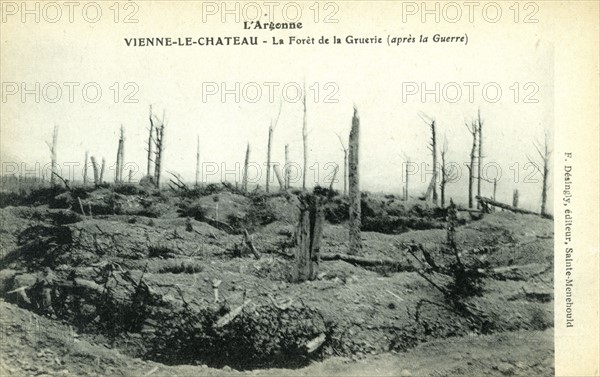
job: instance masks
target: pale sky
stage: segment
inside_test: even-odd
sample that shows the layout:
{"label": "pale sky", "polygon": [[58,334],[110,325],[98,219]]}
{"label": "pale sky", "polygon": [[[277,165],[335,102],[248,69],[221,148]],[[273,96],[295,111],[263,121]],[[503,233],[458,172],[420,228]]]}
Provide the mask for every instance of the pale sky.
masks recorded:
{"label": "pale sky", "polygon": [[[473,120],[480,108],[484,125],[484,161],[496,163],[502,171],[498,186],[497,199],[510,204],[513,189],[519,188],[523,207],[539,210],[541,182],[527,182],[527,153],[536,158],[532,143],[554,128],[554,49],[552,39],[543,36],[542,24],[515,24],[507,2],[500,22],[488,23],[476,12],[475,22],[433,22],[422,23],[416,15],[403,22],[401,4],[381,3],[379,10],[360,2],[339,5],[338,23],[314,23],[308,3],[304,3],[303,29],[291,31],[242,30],[242,23],[221,23],[216,15],[203,24],[200,1],[139,3],[136,24],[115,23],[109,5],[103,5],[103,18],[95,24],[86,22],[76,10],[73,24],[64,16],[58,23],[21,23],[19,14],[1,23],[2,60],[1,153],[4,174],[7,162],[48,164],[49,154],[45,141],[50,140],[53,126],[59,125],[58,163],[82,162],[85,151],[114,165],[120,124],[126,129],[125,159],[145,172],[148,107],[151,103],[159,117],[166,111],[164,171],[176,171],[189,181],[194,179],[196,138],[199,134],[201,162],[223,164],[229,169],[243,162],[246,143],[251,145],[251,162],[265,164],[268,125],[277,115],[280,97],[273,103],[268,100],[266,82],[278,83],[277,95],[286,82],[319,88],[320,99],[315,104],[314,89],[308,94],[309,166],[319,163],[319,181],[322,185],[330,162],[341,164],[343,156],[336,133],[342,134],[346,142],[354,103],[361,117],[361,189],[401,193],[403,153],[419,164],[432,161],[427,148],[429,129],[417,114],[424,113],[437,120],[439,146],[445,133],[449,144],[448,159],[461,165],[469,160],[470,136],[463,123]],[[289,143],[291,161],[302,164],[302,103],[283,101],[280,121],[274,133],[273,161],[284,164],[284,144]],[[181,37],[258,36],[260,46],[126,47],[124,37]],[[275,36],[287,40],[287,36],[308,37],[382,37],[382,45],[274,45],[261,43]],[[258,103],[215,95],[203,102],[203,87],[224,83],[229,88],[255,83],[264,90]],[[7,94],[13,82],[33,88],[36,82],[43,86],[55,82],[62,86],[62,96],[55,104],[42,97],[38,104],[33,95]],[[423,84],[430,90],[439,82],[441,98],[437,104],[432,93],[422,100],[421,91],[403,100],[403,89]],[[448,186],[448,195],[462,202],[466,199],[467,170],[463,168],[461,181]],[[428,34],[431,42],[387,46],[387,36],[415,37]],[[97,83],[103,95],[97,103],[85,102],[81,89],[87,83]],[[430,39],[434,34],[468,36],[468,44],[439,44]],[[415,196],[425,190],[429,177],[411,176],[411,194]],[[482,95],[482,86],[489,84],[488,99],[495,96],[495,86],[503,90],[498,102],[492,103]],[[128,82],[135,83],[137,103],[124,103],[123,96],[133,91]],[[462,89],[462,98],[453,104],[443,95],[445,86],[447,96],[455,97],[454,87]],[[324,103],[324,98],[335,86],[337,103]],[[66,82],[78,82],[70,104]],[[465,82],[476,83],[472,102]],[[114,99],[114,82],[120,88],[118,104]],[[484,184],[483,195],[491,196],[491,185]],[[538,103],[523,103],[528,93]],[[542,7],[537,18],[549,17]],[[308,182],[315,182],[313,169]],[[515,104],[516,87],[520,96]]]}

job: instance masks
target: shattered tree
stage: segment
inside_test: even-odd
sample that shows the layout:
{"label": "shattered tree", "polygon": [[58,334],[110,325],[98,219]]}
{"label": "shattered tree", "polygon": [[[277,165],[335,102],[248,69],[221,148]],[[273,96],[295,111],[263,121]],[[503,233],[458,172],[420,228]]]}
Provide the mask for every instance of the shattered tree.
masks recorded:
{"label": "shattered tree", "polygon": [[481,119],[481,114],[479,109],[478,111],[477,125],[478,143],[478,150],[477,173],[477,196],[481,196],[481,185],[482,177],[481,177],[483,162],[482,129],[483,123]]}
{"label": "shattered tree", "polygon": [[307,160],[308,149],[307,140],[308,133],[307,128],[307,123],[306,119],[307,115],[306,100],[306,90],[304,86],[303,103],[303,124],[302,129],[303,151],[303,160],[302,183],[302,190],[305,191],[306,189],[306,185],[307,165],[308,161]]}
{"label": "shattered tree", "polygon": [[146,175],[151,176],[152,161],[153,145],[153,141],[154,123],[152,117],[153,117],[152,110],[152,105],[150,105],[149,108],[149,123],[150,121],[149,135],[147,145],[147,171]]}
{"label": "shattered tree", "polygon": [[268,131],[267,155],[267,163],[266,178],[266,182],[265,189],[268,194],[270,190],[270,184],[271,162],[271,149],[272,145],[273,129],[273,124],[271,121]]}
{"label": "shattered tree", "polygon": [[337,134],[344,156],[343,163],[344,164],[343,169],[343,195],[345,196],[347,193],[347,177],[348,157],[348,150],[339,134]]}
{"label": "shattered tree", "polygon": [[86,186],[87,184],[87,178],[88,160],[88,151],[85,152],[85,153],[83,169],[83,185]]}
{"label": "shattered tree", "polygon": [[96,187],[98,186],[100,182],[99,177],[99,171],[98,166],[96,160],[94,156],[91,156],[91,160],[93,171],[94,180],[94,184]]}
{"label": "shattered tree", "polygon": [[247,147],[246,149],[244,165],[242,181],[242,190],[243,192],[247,192],[248,173],[248,169],[250,152],[250,145],[251,144],[247,143]]}
{"label": "shattered tree", "polygon": [[281,113],[283,100],[282,102],[281,100],[277,117],[274,121],[272,120],[268,130],[267,156],[266,184],[265,189],[268,194],[270,189],[271,169],[271,157],[272,143],[273,135],[274,131],[278,124]]}
{"label": "shattered tree", "polygon": [[197,140],[196,157],[196,161],[195,180],[195,187],[199,186],[200,166],[200,139],[198,134],[197,136]]}
{"label": "shattered tree", "polygon": [[320,248],[324,218],[324,212],[320,202],[321,199],[314,194],[302,199],[299,222],[297,226],[297,235],[296,260],[295,279],[299,282],[316,279],[318,273],[320,262]]}
{"label": "shattered tree", "polygon": [[118,141],[118,144],[116,160],[115,179],[115,183],[123,183],[124,158],[124,129],[121,124],[120,133],[120,137]]}
{"label": "shattered tree", "polygon": [[284,154],[285,158],[284,163],[284,175],[285,189],[289,189],[290,187],[290,181],[291,179],[290,174],[291,174],[289,166],[290,163],[289,158],[289,144],[285,144],[285,150]]}
{"label": "shattered tree", "polygon": [[354,110],[351,129],[349,136],[348,152],[349,160],[349,172],[348,176],[349,182],[349,199],[350,203],[349,208],[349,254],[358,254],[362,249],[361,230],[361,197],[359,171],[359,130],[360,122],[356,106]]}
{"label": "shattered tree", "polygon": [[159,124],[155,126],[154,145],[155,146],[154,171],[154,183],[157,188],[160,187],[160,183],[164,143],[165,116],[164,111],[162,120]]}
{"label": "shattered tree", "polygon": [[46,142],[50,150],[51,158],[51,166],[50,183],[55,186],[56,182],[56,177],[58,173],[57,168],[57,149],[58,131],[58,127],[56,124],[53,129],[52,142],[50,143]]}
{"label": "shattered tree", "polygon": [[532,158],[528,156],[529,161],[542,176],[542,181],[541,204],[540,215],[543,217],[548,216],[547,207],[547,193],[549,181],[548,182],[550,158],[552,153],[549,134],[546,130],[544,134],[544,140],[543,145],[538,141],[534,142],[534,146],[539,156],[539,160],[537,164]]}
{"label": "shattered tree", "polygon": [[457,172],[452,169],[446,162],[446,157],[448,150],[448,142],[446,136],[444,136],[444,141],[440,152],[441,160],[441,177],[440,184],[441,206],[444,207],[445,205],[445,201],[446,185],[451,182],[455,181],[457,178]]}
{"label": "shattered tree", "polygon": [[467,123],[465,124],[468,130],[472,137],[472,145],[470,155],[470,163],[468,166],[469,173],[468,190],[468,204],[469,208],[473,208],[473,194],[474,176],[476,153],[477,144],[478,128],[478,123],[474,121],[470,124]]}

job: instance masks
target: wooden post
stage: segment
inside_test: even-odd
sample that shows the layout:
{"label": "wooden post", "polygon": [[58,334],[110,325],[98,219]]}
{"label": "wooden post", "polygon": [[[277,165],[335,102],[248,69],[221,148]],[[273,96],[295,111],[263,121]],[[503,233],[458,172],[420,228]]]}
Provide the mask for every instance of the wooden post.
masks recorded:
{"label": "wooden post", "polygon": [[359,254],[362,248],[361,231],[361,197],[359,171],[359,132],[360,122],[356,106],[354,110],[351,129],[349,137],[349,176],[349,198],[350,202],[349,209],[349,254]]}
{"label": "wooden post", "polygon": [[242,190],[247,193],[248,169],[250,151],[250,145],[248,142],[245,157],[245,158],[242,181]]}
{"label": "wooden post", "polygon": [[496,200],[496,194],[497,182],[497,178],[494,178],[493,187],[493,194],[492,199],[495,200]]}
{"label": "wooden post", "polygon": [[516,208],[518,208],[519,200],[519,193],[518,189],[514,189],[513,191],[513,195],[512,206]]}
{"label": "wooden post", "polygon": [[129,169],[128,176],[128,183],[131,183],[132,182],[132,178],[133,170],[131,169]]}

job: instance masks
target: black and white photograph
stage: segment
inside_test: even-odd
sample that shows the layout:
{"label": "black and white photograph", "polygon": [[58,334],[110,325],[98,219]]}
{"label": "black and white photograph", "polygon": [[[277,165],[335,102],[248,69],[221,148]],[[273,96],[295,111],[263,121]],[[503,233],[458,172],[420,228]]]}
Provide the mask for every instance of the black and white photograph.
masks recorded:
{"label": "black and white photograph", "polygon": [[0,376],[599,376],[598,311],[598,179],[599,35],[600,3],[593,1],[558,2],[340,1],[0,1]]}

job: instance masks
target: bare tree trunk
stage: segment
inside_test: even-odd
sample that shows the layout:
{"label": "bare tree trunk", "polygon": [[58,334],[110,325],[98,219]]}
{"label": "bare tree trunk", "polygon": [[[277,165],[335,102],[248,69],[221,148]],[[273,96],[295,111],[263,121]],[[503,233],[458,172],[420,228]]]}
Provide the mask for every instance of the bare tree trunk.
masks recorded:
{"label": "bare tree trunk", "polygon": [[344,197],[347,193],[347,182],[348,154],[348,150],[339,134],[338,133],[338,138],[341,145],[342,150],[344,154],[344,158],[343,181],[343,191]]}
{"label": "bare tree trunk", "polygon": [[58,131],[58,127],[59,126],[55,125],[53,130],[52,143],[50,144],[46,142],[50,150],[51,156],[51,170],[50,181],[51,185],[56,185],[56,177],[58,173],[57,168],[57,149]]}
{"label": "bare tree trunk", "polygon": [[533,211],[531,211],[508,205],[488,198],[484,198],[477,196],[476,199],[486,204],[498,207],[507,210],[517,213],[539,215],[539,214]]}
{"label": "bare tree trunk", "polygon": [[440,185],[441,203],[441,207],[444,208],[445,206],[445,190],[447,174],[445,160],[446,151],[444,147],[442,147],[441,154],[441,180]]}
{"label": "bare tree trunk", "polygon": [[302,190],[305,191],[306,189],[306,183],[307,167],[308,161],[307,157],[308,151],[307,138],[308,134],[306,116],[307,118],[306,95],[306,90],[304,90],[303,99],[303,125],[302,129],[303,147],[303,160],[302,183]]}
{"label": "bare tree trunk", "polygon": [[[477,129],[478,135],[478,152],[477,175],[477,196],[481,196],[481,175],[483,160],[482,137],[482,123],[481,119],[480,110],[478,110],[478,119],[477,121],[478,125]],[[478,204],[479,206],[479,201]]]}
{"label": "bare tree trunk", "polygon": [[149,117],[150,125],[148,141],[147,146],[147,176],[151,176],[152,155],[153,139],[154,125],[152,117],[152,107],[150,104],[149,109]]}
{"label": "bare tree trunk", "polygon": [[360,122],[357,110],[358,109],[354,108],[351,131],[349,137],[349,196],[350,203],[349,208],[349,254],[358,254],[362,250],[361,229],[361,199],[359,169],[359,132]]}
{"label": "bare tree trunk", "polygon": [[284,176],[285,188],[288,189],[290,188],[290,178],[289,157],[289,144],[285,144],[285,157]]}
{"label": "bare tree trunk", "polygon": [[409,195],[409,175],[408,168],[410,163],[410,159],[407,158],[406,164],[405,167],[405,195],[404,200],[407,201],[408,201]]}
{"label": "bare tree trunk", "polygon": [[242,190],[247,193],[248,170],[249,159],[250,151],[250,145],[248,142],[245,157],[244,167],[242,181]]}
{"label": "bare tree trunk", "polygon": [[85,152],[83,171],[83,184],[84,186],[87,185],[87,178],[88,160],[88,151]]}
{"label": "bare tree trunk", "polygon": [[102,158],[101,168],[100,171],[99,178],[99,182],[101,185],[103,181],[103,177],[105,169],[105,158]]}
{"label": "bare tree trunk", "polygon": [[198,187],[199,185],[200,165],[200,148],[199,135],[197,135],[197,142],[196,161],[195,181],[195,187]]}
{"label": "bare tree trunk", "polygon": [[516,208],[518,208],[519,200],[519,193],[518,189],[514,189],[513,191],[513,195],[512,206]]}
{"label": "bare tree trunk", "polygon": [[433,166],[432,189],[432,199],[433,203],[437,204],[438,200],[437,189],[437,147],[436,132],[435,121],[432,121],[431,124],[431,145],[432,159]]}
{"label": "bare tree trunk", "polygon": [[336,165],[334,169],[334,172],[330,183],[329,190],[332,191],[333,191],[333,185],[336,179],[337,174],[339,169],[339,165]]}
{"label": "bare tree trunk", "polygon": [[473,208],[473,196],[474,174],[476,153],[477,141],[477,135],[478,131],[477,130],[478,126],[476,122],[474,122],[469,126],[467,123],[467,127],[472,136],[472,146],[470,156],[469,174],[468,193],[468,204],[469,208]]}
{"label": "bare tree trunk", "polygon": [[93,170],[94,180],[94,185],[97,187],[99,184],[100,183],[98,166],[94,156],[91,156],[91,161]]}
{"label": "bare tree trunk", "polygon": [[548,161],[546,158],[544,161],[543,171],[542,192],[541,214],[542,216],[546,216],[547,214],[547,209],[546,205],[547,201],[547,197],[548,175],[549,171],[548,166]]}
{"label": "bare tree trunk", "polygon": [[280,171],[279,166],[280,165],[274,164],[273,169],[275,173],[276,178],[278,181],[280,188],[281,192],[285,190],[285,183]]}
{"label": "bare tree trunk", "polygon": [[534,142],[534,146],[540,158],[542,167],[540,170],[539,164],[535,163],[528,155],[529,160],[542,175],[541,211],[540,212],[541,216],[546,217],[548,216],[547,209],[547,196],[548,182],[549,168],[550,158],[552,151],[550,144],[550,140],[549,133],[546,131],[544,135],[544,144],[542,145],[538,142]]}
{"label": "bare tree trunk", "polygon": [[122,124],[121,126],[120,133],[120,137],[118,142],[118,146],[116,162],[115,179],[115,183],[122,183],[123,179],[122,174],[123,176],[123,164],[124,166],[123,159],[124,137],[124,130]]}
{"label": "bare tree trunk", "polygon": [[320,248],[324,218],[324,213],[317,197],[313,195],[304,202],[301,209],[299,222],[297,228],[296,266],[295,273],[295,280],[299,282],[316,279],[317,277],[321,258],[320,255]]}
{"label": "bare tree trunk", "polygon": [[343,180],[343,192],[344,196],[347,195],[347,187],[348,171],[347,173],[348,165],[348,154],[347,150],[344,150],[344,164],[343,175],[344,173]]}
{"label": "bare tree trunk", "polygon": [[269,190],[270,181],[271,161],[271,149],[273,133],[273,124],[271,123],[269,127],[268,134],[267,157],[267,163],[266,180],[266,184],[265,189],[268,194]]}
{"label": "bare tree trunk", "polygon": [[155,164],[154,181],[156,187],[160,189],[160,184],[162,161],[164,142],[165,116],[165,114],[163,111],[163,118],[161,124],[155,127],[155,145],[156,149],[155,154]]}
{"label": "bare tree trunk", "polygon": [[294,278],[298,282],[306,281],[310,276],[310,216],[308,208],[302,208],[300,212],[300,217],[297,229],[296,265],[296,269]]}
{"label": "bare tree trunk", "polygon": [[[442,208],[445,207],[445,195],[446,191],[445,188],[448,183],[457,178],[457,174],[453,174],[451,170],[448,170],[446,163],[446,157],[448,150],[448,142],[446,136],[444,135],[443,143],[441,149],[441,180],[440,184],[441,198],[441,204]],[[450,205],[453,204],[452,200]]]}

